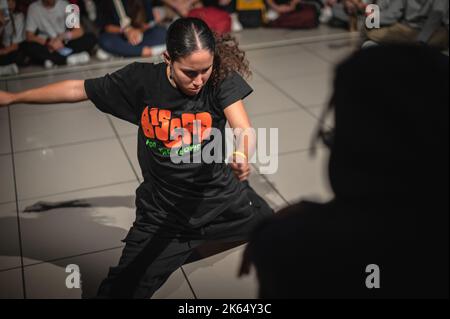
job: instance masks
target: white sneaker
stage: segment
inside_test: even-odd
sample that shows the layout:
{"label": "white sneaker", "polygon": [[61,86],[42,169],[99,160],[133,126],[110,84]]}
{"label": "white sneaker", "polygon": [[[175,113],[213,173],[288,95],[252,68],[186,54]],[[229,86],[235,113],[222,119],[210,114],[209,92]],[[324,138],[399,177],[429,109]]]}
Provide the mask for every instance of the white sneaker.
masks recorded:
{"label": "white sneaker", "polygon": [[100,48],[99,48],[96,53],[96,55],[97,59],[101,61],[105,61],[111,59],[112,57],[113,56],[109,53]]}
{"label": "white sneaker", "polygon": [[85,64],[89,62],[90,60],[90,56],[88,52],[83,52],[79,53],[70,55],[67,59],[67,64],[68,66],[72,66],[81,64]]}
{"label": "white sneaker", "polygon": [[326,7],[322,9],[321,14],[319,18],[319,21],[322,23],[326,23],[330,21],[333,16],[333,12],[331,7],[326,6]]}
{"label": "white sneaker", "polygon": [[243,29],[243,27],[239,20],[238,15],[237,13],[233,13],[232,15],[231,13],[232,27],[232,31],[235,32],[241,32]]}
{"label": "white sneaker", "polygon": [[275,20],[280,16],[275,10],[269,9],[266,14],[266,18],[270,21],[274,21]]}
{"label": "white sneaker", "polygon": [[17,64],[13,63],[15,64],[11,64],[4,66],[0,66],[0,76],[16,75],[19,73],[19,69],[17,65]]}
{"label": "white sneaker", "polygon": [[166,45],[156,45],[158,46],[153,46],[151,47],[152,51],[152,56],[159,56],[163,54],[166,50]]}
{"label": "white sneaker", "polygon": [[364,42],[361,47],[362,49],[366,49],[374,47],[379,46],[379,43],[376,42],[372,40],[368,40]]}
{"label": "white sneaker", "polygon": [[50,60],[46,60],[45,59],[44,66],[46,69],[50,69],[54,67],[54,63]]}

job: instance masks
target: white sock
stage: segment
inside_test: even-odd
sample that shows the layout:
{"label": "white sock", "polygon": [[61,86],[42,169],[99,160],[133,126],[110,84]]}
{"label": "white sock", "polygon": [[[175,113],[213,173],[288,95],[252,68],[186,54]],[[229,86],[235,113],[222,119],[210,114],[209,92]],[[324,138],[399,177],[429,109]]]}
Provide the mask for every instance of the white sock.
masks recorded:
{"label": "white sock", "polygon": [[156,45],[158,46],[153,46],[151,47],[152,51],[152,56],[157,56],[163,54],[166,50],[166,45]]}

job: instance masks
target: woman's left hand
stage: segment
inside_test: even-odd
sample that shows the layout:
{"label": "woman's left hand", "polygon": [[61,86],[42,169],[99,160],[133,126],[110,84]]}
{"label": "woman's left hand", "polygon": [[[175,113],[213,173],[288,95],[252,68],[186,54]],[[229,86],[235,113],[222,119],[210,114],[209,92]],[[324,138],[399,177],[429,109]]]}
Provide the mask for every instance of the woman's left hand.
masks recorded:
{"label": "woman's left hand", "polygon": [[239,181],[243,181],[247,180],[250,175],[251,171],[251,168],[248,162],[247,161],[243,161],[239,162],[233,161],[230,165],[235,175],[239,180]]}

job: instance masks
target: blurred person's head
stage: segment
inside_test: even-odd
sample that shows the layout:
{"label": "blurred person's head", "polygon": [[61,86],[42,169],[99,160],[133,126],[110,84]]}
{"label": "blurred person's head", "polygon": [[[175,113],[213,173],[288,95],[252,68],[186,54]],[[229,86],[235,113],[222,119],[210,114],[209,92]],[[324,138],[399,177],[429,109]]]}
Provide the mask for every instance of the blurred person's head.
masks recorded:
{"label": "blurred person's head", "polygon": [[430,48],[413,46],[381,46],[357,52],[337,67],[332,101],[335,112],[335,132],[329,165],[330,181],[337,198],[371,199],[376,201],[406,199],[416,200],[430,196],[430,200],[442,200],[448,197],[449,122],[448,65],[448,58]]}
{"label": "blurred person's head", "polygon": [[15,12],[16,10],[16,0],[8,0],[8,8],[11,13]]}
{"label": "blurred person's head", "polygon": [[226,78],[233,71],[237,72],[244,76],[248,76],[250,74],[248,62],[245,58],[245,53],[240,50],[235,39],[228,35],[221,37],[216,37],[206,23],[199,19],[193,18],[183,18],[174,22],[170,27],[168,31],[166,40],[167,50],[164,55],[165,62],[169,65],[169,75],[179,89],[187,95],[192,96],[198,94],[203,87],[211,80],[212,84],[216,85]]}
{"label": "blurred person's head", "polygon": [[56,3],[57,0],[42,0],[42,1],[44,5],[44,6],[49,7],[54,7]]}

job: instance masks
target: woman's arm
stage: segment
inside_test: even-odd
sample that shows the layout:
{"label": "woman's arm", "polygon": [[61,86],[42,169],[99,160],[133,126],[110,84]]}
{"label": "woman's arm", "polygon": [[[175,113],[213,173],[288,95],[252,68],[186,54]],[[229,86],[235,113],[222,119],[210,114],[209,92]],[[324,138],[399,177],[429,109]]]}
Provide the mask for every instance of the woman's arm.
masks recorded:
{"label": "woman's arm", "polygon": [[84,80],[68,80],[66,81],[59,82],[42,87],[21,92],[13,93],[0,91],[0,106],[5,106],[20,103],[40,104],[69,103],[73,103],[88,100],[84,85]]}
{"label": "woman's arm", "polygon": [[230,126],[234,131],[236,139],[236,150],[233,154],[233,162],[231,166],[236,176],[242,181],[247,179],[250,174],[250,166],[248,162],[254,155],[256,147],[256,135],[252,127],[243,103],[241,100],[225,108],[224,112]]}
{"label": "woman's arm", "polygon": [[6,55],[13,52],[18,50],[19,48],[18,44],[16,43],[14,43],[9,46],[1,49],[0,50],[0,55]]}

